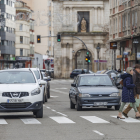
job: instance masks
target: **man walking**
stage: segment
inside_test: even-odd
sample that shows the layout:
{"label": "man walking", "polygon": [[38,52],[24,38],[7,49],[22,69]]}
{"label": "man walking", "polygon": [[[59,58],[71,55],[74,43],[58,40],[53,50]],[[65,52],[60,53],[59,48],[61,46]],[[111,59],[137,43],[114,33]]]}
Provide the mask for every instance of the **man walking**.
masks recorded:
{"label": "man walking", "polygon": [[[134,72],[132,78],[133,78],[133,82],[136,86],[134,89],[134,94],[135,98],[139,99],[140,91],[140,65],[138,64],[136,64],[134,68]],[[128,115],[127,115],[130,110],[133,108],[129,106],[131,105],[129,104],[127,108],[124,110],[122,114],[126,117],[128,117]],[[140,113],[140,104],[139,107],[137,109]]]}

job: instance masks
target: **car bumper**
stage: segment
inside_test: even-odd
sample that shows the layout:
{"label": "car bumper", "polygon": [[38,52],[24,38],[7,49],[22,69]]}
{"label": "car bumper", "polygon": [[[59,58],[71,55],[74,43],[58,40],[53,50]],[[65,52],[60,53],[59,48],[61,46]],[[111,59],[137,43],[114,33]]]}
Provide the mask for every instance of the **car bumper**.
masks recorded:
{"label": "car bumper", "polygon": [[[7,107],[9,108],[5,107],[7,103],[3,103],[3,104],[4,105],[0,104],[0,112],[22,112],[35,111],[39,111],[37,110],[41,109],[42,105],[43,107],[43,102],[41,101],[37,102],[34,103],[30,104],[28,104],[30,105],[24,108],[19,108],[21,107],[17,108],[19,107],[14,108],[14,107],[12,108],[10,107],[11,108]],[[8,105],[10,104],[9,102]]]}
{"label": "car bumper", "polygon": [[102,105],[105,106],[115,106],[120,105],[120,103],[121,97],[108,97],[110,98],[106,97],[101,97],[103,98],[79,98],[78,101],[81,107],[82,106],[95,106],[94,103],[95,102],[107,102],[107,105]]}

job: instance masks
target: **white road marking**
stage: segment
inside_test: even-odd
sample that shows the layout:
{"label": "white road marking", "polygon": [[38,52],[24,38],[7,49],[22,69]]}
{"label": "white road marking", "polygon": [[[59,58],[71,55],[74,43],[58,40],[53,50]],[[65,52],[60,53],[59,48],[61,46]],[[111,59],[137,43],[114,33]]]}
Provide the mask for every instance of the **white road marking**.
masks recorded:
{"label": "white road marking", "polygon": [[95,116],[79,116],[93,123],[111,123],[107,121]]}
{"label": "white road marking", "polygon": [[49,89],[52,91],[58,93],[60,93],[68,95],[68,92],[65,92],[53,89]]}
{"label": "white road marking", "polygon": [[49,97],[54,98],[58,97],[60,96],[51,96]]}
{"label": "white road marking", "polygon": [[103,136],[105,135],[96,130],[94,130],[92,131],[102,136]]}
{"label": "white road marking", "polygon": [[6,119],[0,119],[0,124],[9,124],[4,120]]}
{"label": "white road marking", "polygon": [[59,112],[55,112],[62,115],[66,117],[67,115],[64,114]]}
{"label": "white road marking", "polygon": [[24,118],[26,119],[21,119],[24,123],[25,124],[41,124],[37,119],[33,118]]}
{"label": "white road marking", "polygon": [[71,120],[65,117],[60,116],[58,117],[49,117],[58,123],[61,124],[65,124],[76,123]]}
{"label": "white road marking", "polygon": [[50,107],[46,107],[46,108],[50,109]]}
{"label": "white road marking", "polygon": [[[126,119],[119,119],[119,120],[129,123],[140,123],[140,120],[129,117],[127,118],[123,117]],[[117,116],[110,116],[112,117],[117,119]]]}
{"label": "white road marking", "polygon": [[57,89],[68,89],[66,88],[54,88]]}
{"label": "white road marking", "polygon": [[57,111],[52,109],[53,112],[55,112]]}

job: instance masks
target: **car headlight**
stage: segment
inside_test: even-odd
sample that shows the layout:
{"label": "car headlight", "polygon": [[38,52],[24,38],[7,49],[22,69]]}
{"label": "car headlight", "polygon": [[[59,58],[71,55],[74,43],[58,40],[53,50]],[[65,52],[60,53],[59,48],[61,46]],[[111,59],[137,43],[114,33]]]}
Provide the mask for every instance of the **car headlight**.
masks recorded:
{"label": "car headlight", "polygon": [[91,95],[87,93],[81,93],[80,92],[79,97],[87,97],[85,98],[90,97],[91,97]]}
{"label": "car headlight", "polygon": [[120,96],[120,93],[113,93],[108,96],[112,97],[115,97]]}
{"label": "car headlight", "polygon": [[40,94],[41,91],[40,88],[38,88],[34,90],[31,92],[32,97],[34,95]]}

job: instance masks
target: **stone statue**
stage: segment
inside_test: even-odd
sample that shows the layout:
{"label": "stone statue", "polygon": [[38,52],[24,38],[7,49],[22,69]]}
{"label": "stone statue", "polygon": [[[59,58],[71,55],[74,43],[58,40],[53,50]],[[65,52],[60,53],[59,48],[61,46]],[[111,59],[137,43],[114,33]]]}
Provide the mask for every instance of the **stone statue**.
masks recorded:
{"label": "stone statue", "polygon": [[83,18],[81,22],[81,32],[86,32],[86,20]]}

